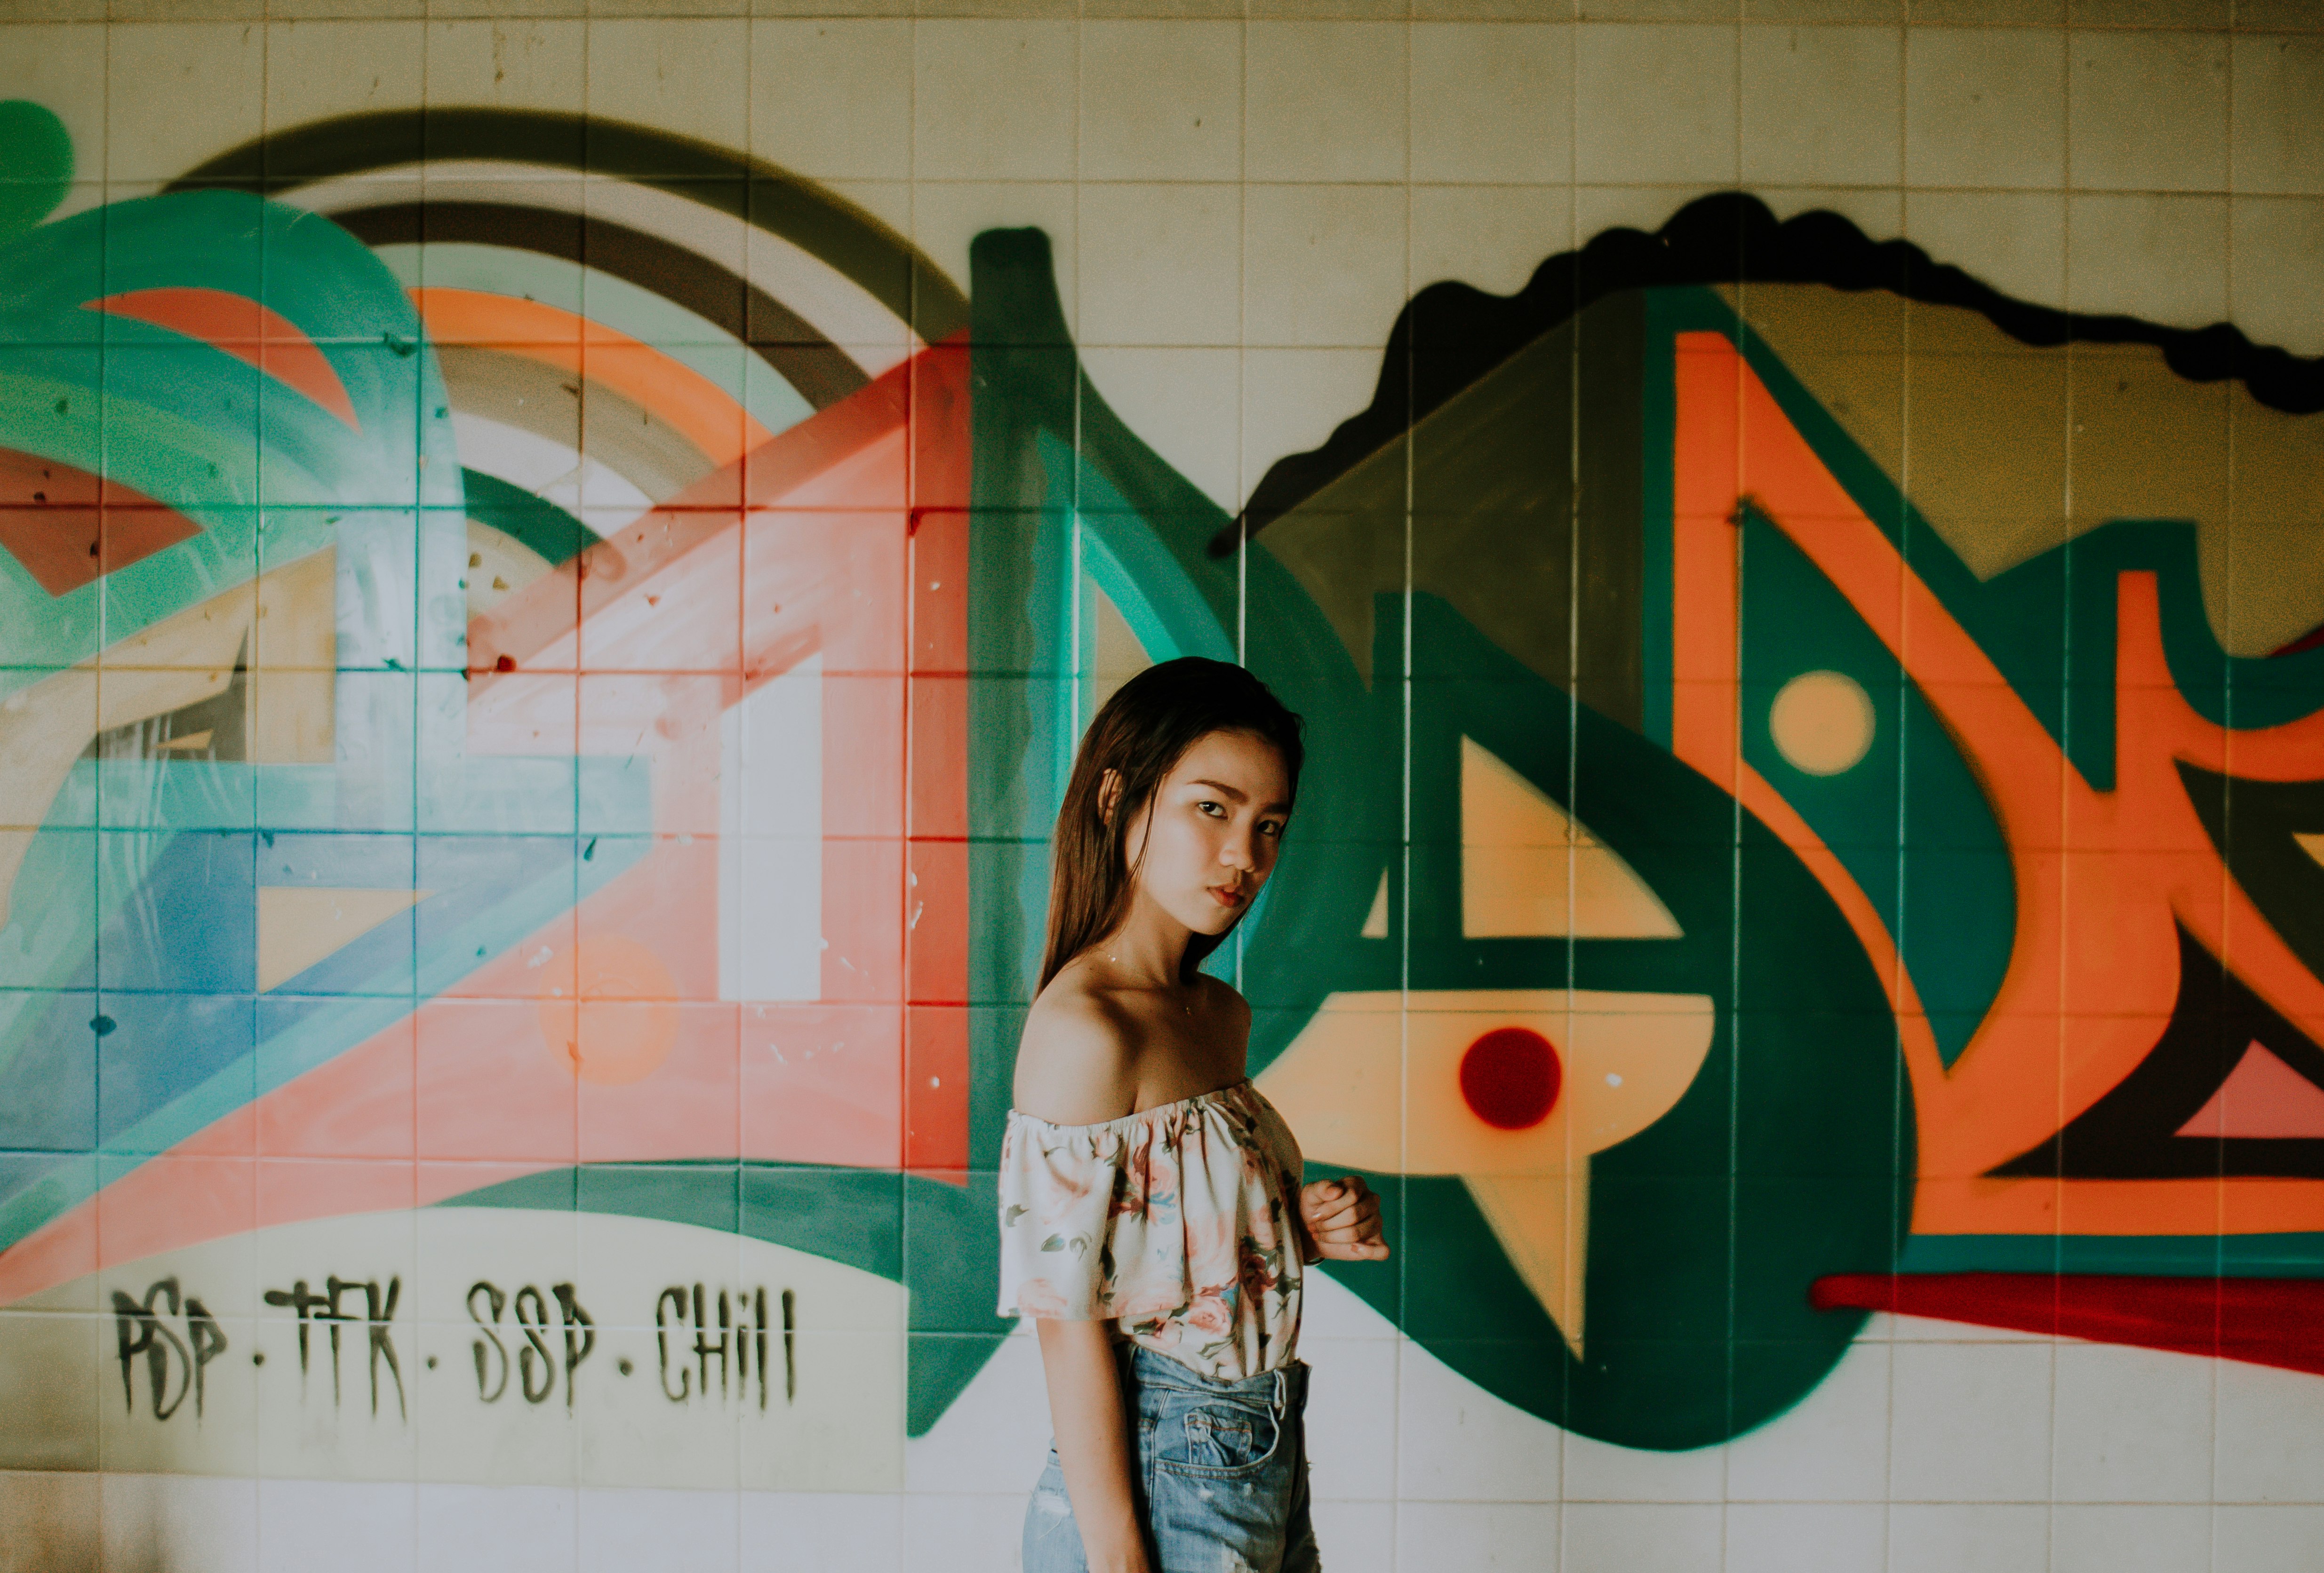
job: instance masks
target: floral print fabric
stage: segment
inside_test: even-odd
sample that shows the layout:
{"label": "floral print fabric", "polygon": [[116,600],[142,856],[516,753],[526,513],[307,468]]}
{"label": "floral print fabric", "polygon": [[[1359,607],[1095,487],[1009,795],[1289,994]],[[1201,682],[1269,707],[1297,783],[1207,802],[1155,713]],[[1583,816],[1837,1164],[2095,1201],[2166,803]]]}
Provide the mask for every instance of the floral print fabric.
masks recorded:
{"label": "floral print fabric", "polygon": [[1115,1322],[1125,1337],[1214,1380],[1241,1380],[1292,1363],[1300,1313],[1301,1264],[1296,1206],[1303,1164],[1295,1137],[1273,1108],[1247,1079],[1231,1087],[1091,1126],[1057,1126],[1012,1109],[1008,1116],[999,1176],[1001,1314]]}

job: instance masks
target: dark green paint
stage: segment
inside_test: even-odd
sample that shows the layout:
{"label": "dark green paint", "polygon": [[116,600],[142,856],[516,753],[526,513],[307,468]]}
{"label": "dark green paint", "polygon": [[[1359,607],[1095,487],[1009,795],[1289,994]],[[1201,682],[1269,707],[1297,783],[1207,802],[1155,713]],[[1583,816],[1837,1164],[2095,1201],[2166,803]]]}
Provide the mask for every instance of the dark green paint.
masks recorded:
{"label": "dark green paint", "polygon": [[[1058,310],[1044,239],[1024,232],[981,236],[973,252],[977,442],[971,647],[981,683],[971,717],[984,850],[971,880],[979,944],[1016,955],[1028,982],[1044,892],[1035,874],[1067,755],[1061,616],[1073,527],[1137,557],[1141,588],[1179,639],[1241,631],[1246,661],[1310,721],[1309,773],[1264,912],[1248,921],[1241,982],[1255,1008],[1251,1068],[1263,1070],[1333,989],[1578,987],[1709,994],[1720,1023],[1706,1068],[1670,1116],[1594,1163],[1589,1359],[1577,1363],[1455,1179],[1379,1177],[1402,1249],[1391,1263],[1328,1268],[1474,1381],[1541,1416],[1603,1439],[1659,1449],[1711,1445],[1783,1412],[1830,1371],[1862,1322],[1861,1313],[1812,1311],[1807,1286],[1823,1273],[1888,1271],[1908,1210],[1913,1157],[1909,1104],[1885,998],[1843,918],[1789,850],[1710,783],[1484,635],[1447,601],[1415,593],[1408,683],[1402,594],[1371,596],[1368,685],[1346,642],[1344,609],[1327,617],[1268,546],[1287,518],[1236,561],[1202,549],[1225,519],[1125,431],[1081,375]],[[1683,941],[1471,941],[1459,934],[1458,750],[1471,735],[1591,825],[1662,895],[1687,933]],[[1472,406],[1483,433],[1448,421],[1422,444],[1449,539],[1489,573],[1490,529],[1457,515],[1465,499],[1507,492],[1521,562],[1571,534],[1572,484],[1555,478],[1573,433],[1543,429],[1557,381],[1547,362],[1517,367]],[[996,1142],[1023,986],[979,1016],[977,1152]],[[1385,944],[1357,934],[1385,868],[1397,931]],[[1508,621],[1524,603],[1525,575],[1516,572],[1494,614]],[[1570,578],[1538,603],[1590,604]],[[1517,475],[1480,479],[1468,467],[1497,465]],[[1738,928],[1738,879],[1753,920]]]}
{"label": "dark green paint", "polygon": [[22,99],[0,101],[0,243],[36,225],[61,203],[69,189],[75,168],[70,135],[59,117],[43,106]]}
{"label": "dark green paint", "polygon": [[576,517],[553,503],[498,477],[473,468],[462,468],[468,518],[511,536],[554,566],[561,566],[600,538]]}
{"label": "dark green paint", "polygon": [[[1947,1066],[1957,1061],[2006,978],[2015,934],[2015,888],[2007,844],[1976,779],[1923,694],[1858,612],[1792,541],[1755,510],[1744,511],[1742,530],[1741,743],[1744,759],[1783,794],[1863,889],[1904,956]],[[1841,672],[1863,686],[1876,712],[1872,748],[1864,759],[1837,775],[1816,777],[1794,768],[1774,744],[1767,721],[1777,693],[1794,677],[1818,669]]]}

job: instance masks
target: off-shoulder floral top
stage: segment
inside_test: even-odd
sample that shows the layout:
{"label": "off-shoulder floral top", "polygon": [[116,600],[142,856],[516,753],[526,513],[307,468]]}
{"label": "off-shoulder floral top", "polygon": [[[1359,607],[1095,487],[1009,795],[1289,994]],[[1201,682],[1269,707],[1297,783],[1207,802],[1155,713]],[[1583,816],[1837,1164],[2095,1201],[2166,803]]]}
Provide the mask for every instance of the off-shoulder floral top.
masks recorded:
{"label": "off-shoulder floral top", "polygon": [[1288,1366],[1294,1360],[1301,1303],[1301,1237],[1297,1209],[1303,1162],[1295,1137],[1276,1110],[1248,1081],[1118,1119],[1082,1126],[1058,1126],[1010,1110],[1000,1164],[1001,1314],[1114,1322],[1121,1335],[1216,1380],[1236,1380]]}

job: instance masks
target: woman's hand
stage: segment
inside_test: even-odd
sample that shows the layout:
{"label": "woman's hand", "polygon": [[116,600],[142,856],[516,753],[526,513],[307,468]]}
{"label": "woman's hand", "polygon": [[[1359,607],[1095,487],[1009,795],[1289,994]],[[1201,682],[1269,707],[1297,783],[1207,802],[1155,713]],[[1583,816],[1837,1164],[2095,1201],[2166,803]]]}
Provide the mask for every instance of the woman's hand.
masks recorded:
{"label": "woman's hand", "polygon": [[1361,1177],[1348,1175],[1337,1180],[1312,1183],[1302,1188],[1301,1215],[1322,1258],[1350,1261],[1379,1260],[1388,1257],[1391,1249],[1383,1236],[1379,1199]]}

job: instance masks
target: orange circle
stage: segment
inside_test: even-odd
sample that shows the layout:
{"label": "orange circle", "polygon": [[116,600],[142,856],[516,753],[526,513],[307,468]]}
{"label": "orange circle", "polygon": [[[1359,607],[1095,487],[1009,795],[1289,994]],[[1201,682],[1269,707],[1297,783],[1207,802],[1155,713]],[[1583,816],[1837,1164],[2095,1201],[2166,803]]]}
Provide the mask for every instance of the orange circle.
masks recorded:
{"label": "orange circle", "polygon": [[[643,1080],[666,1060],[676,1044],[678,1024],[675,980],[658,956],[647,945],[618,934],[583,938],[570,952],[561,952],[546,966],[553,980],[540,1005],[540,1025],[549,1051],[581,1080],[599,1085],[623,1085]],[[568,986],[577,993],[577,999],[560,992]]]}

